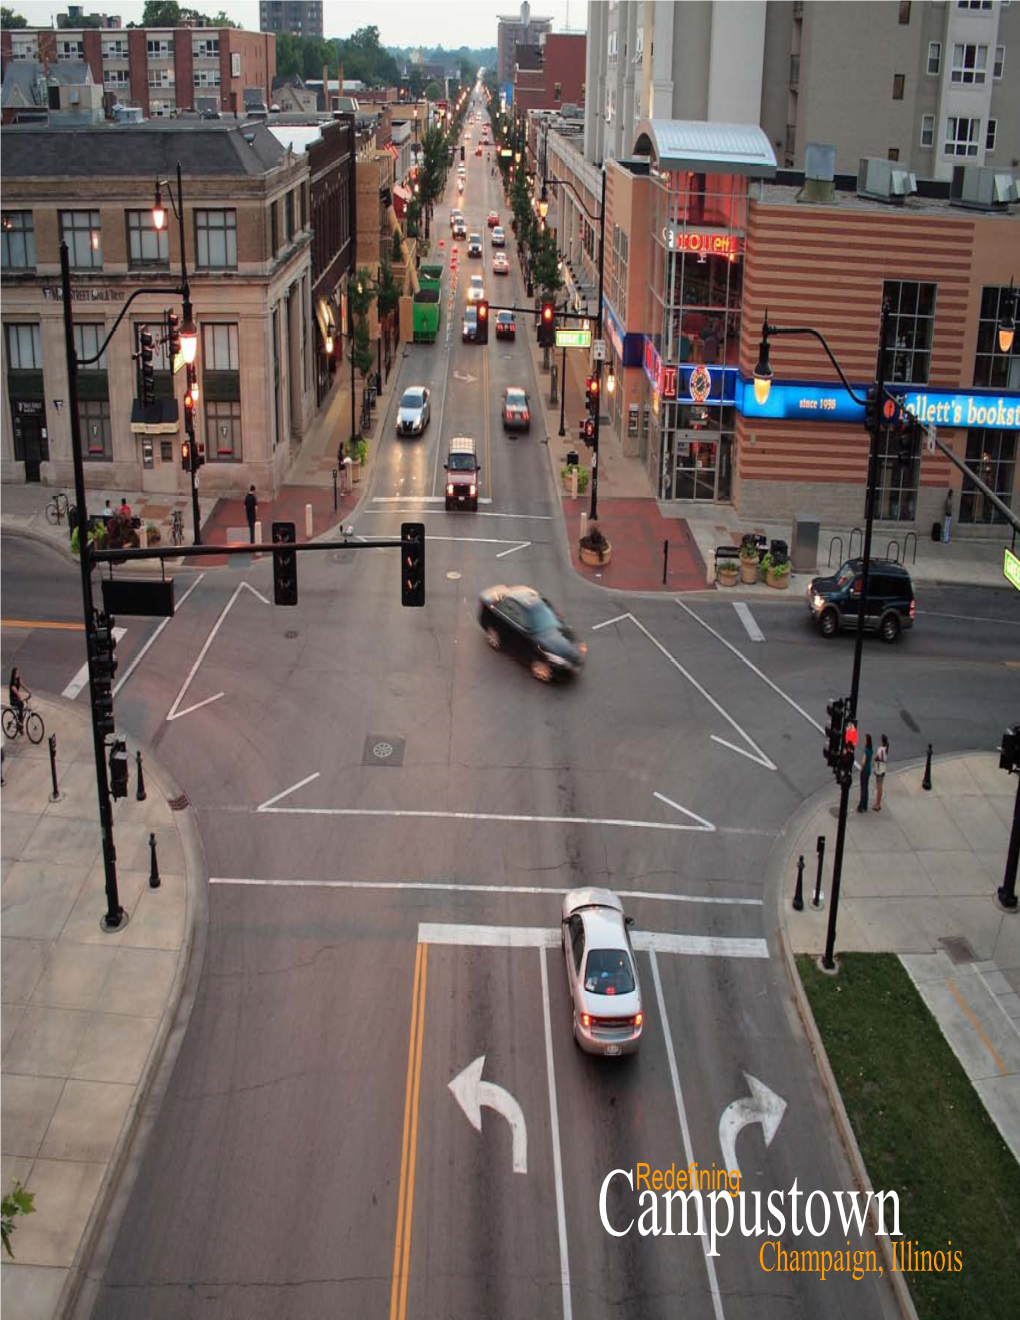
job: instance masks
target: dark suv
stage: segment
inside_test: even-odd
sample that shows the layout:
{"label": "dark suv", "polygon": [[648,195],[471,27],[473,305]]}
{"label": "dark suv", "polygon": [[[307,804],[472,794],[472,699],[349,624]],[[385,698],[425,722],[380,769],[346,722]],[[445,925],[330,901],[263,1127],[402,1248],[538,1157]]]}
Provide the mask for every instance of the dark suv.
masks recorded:
{"label": "dark suv", "polygon": [[[902,629],[912,628],[916,606],[911,578],[905,567],[896,561],[872,559],[870,563],[867,611],[864,624],[866,630],[879,632],[884,641],[894,642]],[[833,636],[841,628],[856,628],[859,611],[863,561],[857,558],[845,562],[833,576],[812,578],[807,589],[808,610],[826,637]]]}

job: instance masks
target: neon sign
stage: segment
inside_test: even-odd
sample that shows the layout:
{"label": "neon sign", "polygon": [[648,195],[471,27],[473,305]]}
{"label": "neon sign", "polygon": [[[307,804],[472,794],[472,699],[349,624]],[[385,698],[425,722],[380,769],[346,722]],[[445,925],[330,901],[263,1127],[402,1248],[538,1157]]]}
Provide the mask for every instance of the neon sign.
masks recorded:
{"label": "neon sign", "polygon": [[711,390],[712,381],[710,372],[703,364],[699,364],[692,370],[689,382],[689,394],[696,404],[703,404],[708,397]]}
{"label": "neon sign", "polygon": [[715,233],[705,233],[676,230],[667,225],[662,230],[664,242],[669,250],[711,255],[722,255],[735,259],[739,250],[739,239],[734,235]]}

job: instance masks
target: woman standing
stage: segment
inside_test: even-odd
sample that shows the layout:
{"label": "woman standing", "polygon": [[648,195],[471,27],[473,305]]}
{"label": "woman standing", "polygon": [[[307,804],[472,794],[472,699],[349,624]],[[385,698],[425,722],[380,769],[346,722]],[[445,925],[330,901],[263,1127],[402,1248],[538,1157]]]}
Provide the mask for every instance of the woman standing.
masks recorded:
{"label": "woman standing", "polygon": [[888,736],[882,733],[879,747],[875,755],[874,771],[876,779],[876,800],[874,810],[877,811],[881,810],[884,782],[887,766],[889,743]]}
{"label": "woman standing", "polygon": [[861,789],[860,800],[857,810],[859,813],[868,811],[868,790],[874,752],[871,734],[866,734],[866,738],[860,774],[860,785]]}

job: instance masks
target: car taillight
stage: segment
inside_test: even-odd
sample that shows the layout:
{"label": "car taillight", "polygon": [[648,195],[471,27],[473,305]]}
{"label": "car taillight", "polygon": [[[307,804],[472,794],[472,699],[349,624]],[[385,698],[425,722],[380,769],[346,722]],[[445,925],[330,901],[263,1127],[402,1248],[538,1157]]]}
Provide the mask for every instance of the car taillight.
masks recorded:
{"label": "car taillight", "polygon": [[528,410],[524,409],[521,413],[521,416],[524,421],[530,421],[530,416]]}
{"label": "car taillight", "polygon": [[634,1021],[634,1026],[639,1029],[643,1024],[643,1012],[638,1012],[635,1016]]}
{"label": "car taillight", "polygon": [[455,492],[453,483],[447,483],[446,494],[451,497]]}
{"label": "car taillight", "polygon": [[582,1026],[587,1029],[590,1028],[592,1019],[590,1014],[584,1013],[581,1016]]}
{"label": "car taillight", "polygon": [[476,496],[477,492],[477,488],[475,484],[471,484],[469,489],[469,493],[472,497]]}
{"label": "car taillight", "polygon": [[911,619],[914,619],[916,614],[916,600],[912,598],[910,606],[910,615]]}
{"label": "car taillight", "polygon": [[579,651],[581,655],[586,655],[587,651],[587,642],[581,641],[578,646]]}

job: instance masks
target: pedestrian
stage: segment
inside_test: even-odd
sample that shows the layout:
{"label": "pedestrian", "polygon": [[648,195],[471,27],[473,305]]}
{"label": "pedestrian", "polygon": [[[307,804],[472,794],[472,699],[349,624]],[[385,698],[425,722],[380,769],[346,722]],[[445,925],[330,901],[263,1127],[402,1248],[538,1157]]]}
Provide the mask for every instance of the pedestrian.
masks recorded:
{"label": "pedestrian", "polygon": [[865,746],[860,773],[860,783],[861,791],[858,812],[866,812],[868,808],[868,790],[874,752],[871,734],[865,734]]}
{"label": "pedestrian", "polygon": [[107,523],[114,515],[114,511],[109,498],[107,498],[105,504],[102,516]]}
{"label": "pedestrian", "polygon": [[887,735],[883,733],[880,739],[880,745],[875,755],[874,771],[876,779],[876,797],[874,811],[881,810],[884,782],[887,765],[889,742]]}
{"label": "pedestrian", "polygon": [[120,515],[125,518],[131,518],[132,515],[130,506],[125,495],[119,510]]}
{"label": "pedestrian", "polygon": [[251,545],[255,543],[255,526],[257,509],[258,505],[255,485],[251,485],[249,491],[245,497],[244,501],[249,530],[250,540]]}
{"label": "pedestrian", "polygon": [[20,728],[23,718],[25,704],[31,697],[31,693],[22,681],[18,667],[14,666],[11,672],[9,684],[9,703],[16,713]]}
{"label": "pedestrian", "polygon": [[945,505],[941,539],[943,543],[948,543],[950,539],[950,532],[953,510],[953,493],[952,488],[949,488],[947,494]]}

